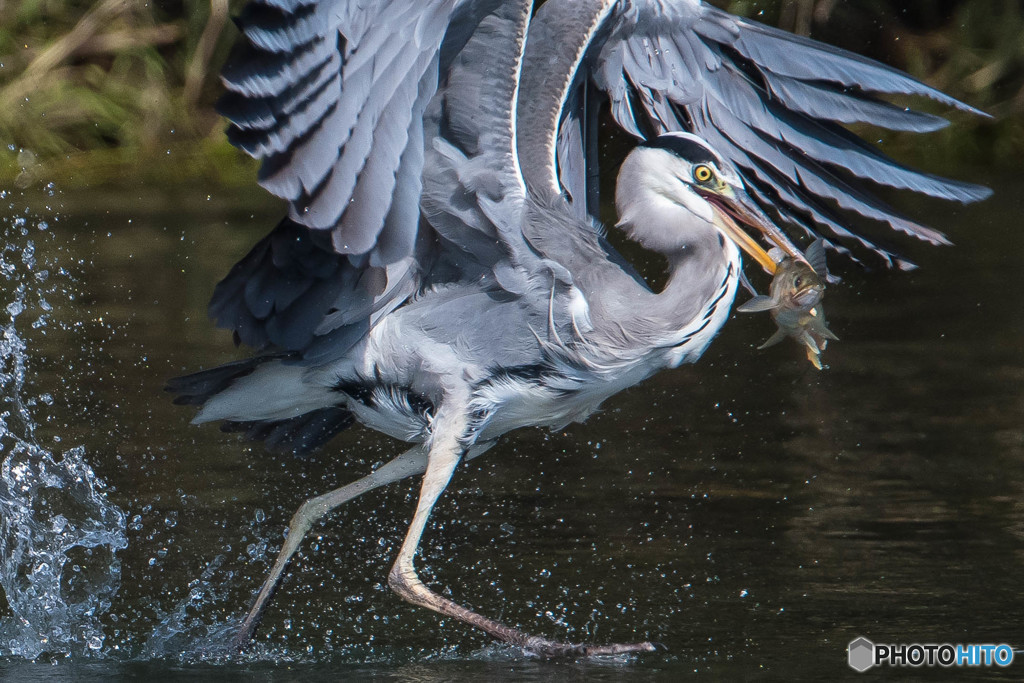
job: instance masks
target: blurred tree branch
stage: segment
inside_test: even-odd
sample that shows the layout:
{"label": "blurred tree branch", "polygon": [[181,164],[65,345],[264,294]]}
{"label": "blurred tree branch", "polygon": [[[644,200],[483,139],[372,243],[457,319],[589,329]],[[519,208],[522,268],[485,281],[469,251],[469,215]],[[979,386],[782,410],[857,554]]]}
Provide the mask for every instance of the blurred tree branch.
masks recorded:
{"label": "blurred tree branch", "polygon": [[93,37],[100,30],[102,26],[120,14],[124,8],[124,0],[103,0],[84,15],[70,32],[57,39],[46,49],[31,61],[20,76],[0,90],[0,108],[7,109],[12,107],[17,100],[24,98],[38,88],[47,75]]}
{"label": "blurred tree branch", "polygon": [[217,43],[221,36],[228,16],[229,8],[228,0],[210,0],[210,14],[188,66],[184,87],[184,100],[187,105],[194,106],[198,103],[201,88],[206,79],[210,62],[213,56]]}

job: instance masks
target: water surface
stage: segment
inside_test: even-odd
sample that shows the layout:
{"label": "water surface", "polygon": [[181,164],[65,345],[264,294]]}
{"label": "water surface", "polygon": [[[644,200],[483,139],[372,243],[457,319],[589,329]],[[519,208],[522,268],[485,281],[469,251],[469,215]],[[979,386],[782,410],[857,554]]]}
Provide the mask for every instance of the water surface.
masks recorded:
{"label": "water surface", "polygon": [[[830,326],[842,340],[826,350],[827,371],[817,372],[792,342],[756,351],[773,329],[767,316],[735,315],[699,365],[668,371],[614,398],[589,422],[555,433],[524,429],[459,471],[431,519],[418,566],[427,582],[487,614],[551,637],[579,641],[657,640],[667,651],[627,662],[547,663],[525,659],[461,625],[406,605],[387,590],[386,575],[414,506],[415,481],[402,482],[353,502],[316,528],[278,593],[249,655],[224,659],[222,648],[268,568],[290,515],[303,499],[347,483],[400,451],[401,445],[365,429],[351,429],[313,458],[281,458],[211,426],[190,426],[190,410],[172,405],[161,387],[168,377],[238,357],[227,332],[215,331],[204,310],[214,283],[277,218],[280,208],[254,192],[161,187],[75,194],[35,191],[6,197],[7,216],[28,216],[28,238],[6,223],[9,245],[32,240],[39,263],[56,264],[45,325],[32,299],[16,322],[28,356],[21,396],[31,405],[32,443],[58,456],[74,446],[106,486],[105,499],[125,514],[117,593],[92,618],[103,636],[100,648],[68,643],[31,661],[20,655],[0,658],[0,676],[18,680],[123,675],[216,680],[249,675],[268,680],[348,674],[418,680],[666,677],[695,672],[744,677],[801,678],[847,675],[845,645],[861,634],[877,642],[1007,643],[1024,647],[1024,602],[1019,589],[1024,550],[1024,284],[1023,177],[996,183],[997,196],[981,206],[959,209],[931,202],[916,209],[958,244],[943,250],[915,244],[910,254],[923,268],[912,273],[872,272],[835,264],[844,281],[827,293]],[[0,621],[13,616],[0,600]]]}

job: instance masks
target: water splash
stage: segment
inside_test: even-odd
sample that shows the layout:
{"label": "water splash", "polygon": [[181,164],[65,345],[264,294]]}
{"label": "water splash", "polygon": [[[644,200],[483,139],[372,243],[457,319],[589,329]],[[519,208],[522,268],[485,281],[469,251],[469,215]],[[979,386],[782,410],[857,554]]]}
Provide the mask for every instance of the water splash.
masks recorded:
{"label": "water splash", "polygon": [[61,292],[48,276],[55,264],[39,263],[30,227],[46,233],[47,222],[17,215],[0,219],[5,225],[6,243],[0,251],[0,283],[10,299],[0,304],[8,319],[0,327],[0,451],[7,454],[0,465],[0,584],[11,616],[0,617],[0,656],[17,656],[34,659],[41,655],[101,652],[105,640],[101,621],[120,585],[120,563],[115,553],[127,546],[124,513],[105,496],[104,485],[86,461],[84,448],[72,448],[59,456],[37,443],[33,408],[54,404],[51,395],[27,396],[26,380],[30,355],[18,324],[33,314],[32,329],[46,327],[51,307],[46,298]]}
{"label": "water splash", "polygon": [[0,655],[35,658],[44,653],[98,652],[103,648],[104,635],[100,618],[108,609],[120,583],[120,563],[115,554],[126,546],[124,513],[106,500],[100,481],[84,459],[84,448],[71,449],[58,459],[52,453],[18,439],[0,468],[0,582],[14,618],[0,620]]}
{"label": "water splash", "polygon": [[233,643],[244,618],[243,604],[238,603],[234,592],[236,571],[229,568],[234,564],[260,565],[264,570],[269,569],[267,550],[269,540],[264,527],[265,513],[258,508],[243,542],[251,536],[253,541],[237,554],[233,562],[229,555],[232,551],[231,545],[226,545],[218,555],[208,562],[198,578],[192,579],[187,586],[187,593],[177,601],[170,610],[160,614],[142,649],[141,658],[145,660],[169,660],[181,664],[273,661],[277,663],[292,661],[293,657],[286,648],[272,646],[264,643],[253,643],[241,654]]}
{"label": "water splash", "polygon": [[238,658],[232,647],[232,640],[241,624],[241,617],[221,619],[210,617],[211,606],[224,601],[234,573],[221,571],[226,558],[221,554],[209,562],[199,578],[190,581],[188,594],[168,613],[164,615],[149,637],[143,649],[142,659],[172,659],[182,663],[207,662],[221,662]]}

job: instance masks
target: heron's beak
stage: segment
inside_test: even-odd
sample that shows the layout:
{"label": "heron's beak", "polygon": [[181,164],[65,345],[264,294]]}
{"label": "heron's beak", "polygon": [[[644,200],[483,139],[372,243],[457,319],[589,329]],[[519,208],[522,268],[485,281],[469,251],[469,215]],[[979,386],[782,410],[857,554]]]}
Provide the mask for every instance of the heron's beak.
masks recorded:
{"label": "heron's beak", "polygon": [[742,228],[740,224],[749,226],[761,233],[772,245],[777,247],[794,259],[803,261],[804,257],[783,232],[770,220],[744,190],[738,189],[724,183],[714,191],[709,190],[702,193],[715,209],[715,224],[724,232],[744,251],[754,259],[770,274],[775,274],[776,263],[754,238]]}

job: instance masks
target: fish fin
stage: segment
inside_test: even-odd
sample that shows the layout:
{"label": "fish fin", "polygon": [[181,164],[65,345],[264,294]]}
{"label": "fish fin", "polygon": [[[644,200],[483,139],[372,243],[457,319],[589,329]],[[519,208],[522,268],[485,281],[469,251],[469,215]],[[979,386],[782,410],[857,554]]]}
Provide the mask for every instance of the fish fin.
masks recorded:
{"label": "fish fin", "polygon": [[817,316],[815,320],[811,321],[805,331],[807,333],[817,341],[832,340],[839,341],[839,338],[828,328],[824,318],[823,311],[818,307],[810,312],[820,311],[821,315]]}
{"label": "fish fin", "polygon": [[799,331],[795,338],[798,342],[803,344],[809,349],[814,349],[815,353],[824,348],[820,347],[816,338],[805,328]]}
{"label": "fish fin", "polygon": [[771,337],[758,347],[758,351],[775,345],[782,341],[787,336],[783,329],[779,328]]}
{"label": "fish fin", "polygon": [[809,346],[808,346],[806,350],[806,354],[808,359],[814,366],[819,371],[823,369],[818,353]]}
{"label": "fish fin", "polygon": [[819,238],[810,245],[805,252],[804,256],[808,263],[819,277],[828,278],[824,240]]}
{"label": "fish fin", "polygon": [[759,295],[745,302],[737,307],[735,311],[746,313],[759,312],[771,310],[776,308],[780,305],[772,298],[764,295]]}

